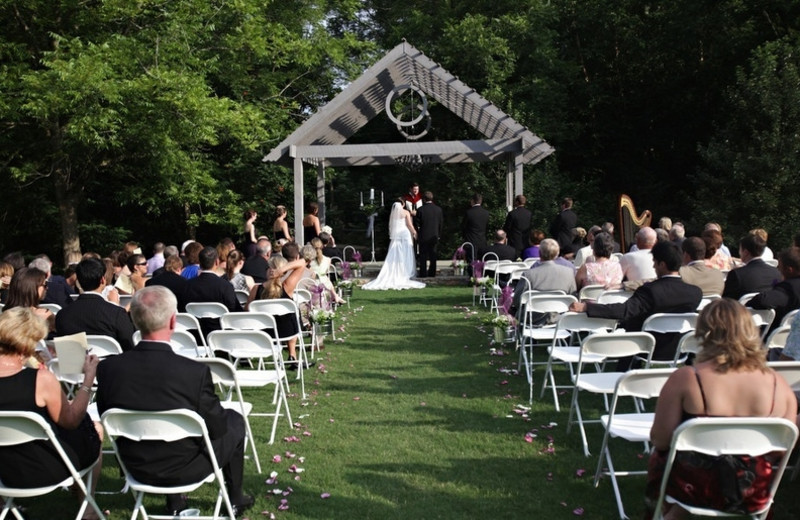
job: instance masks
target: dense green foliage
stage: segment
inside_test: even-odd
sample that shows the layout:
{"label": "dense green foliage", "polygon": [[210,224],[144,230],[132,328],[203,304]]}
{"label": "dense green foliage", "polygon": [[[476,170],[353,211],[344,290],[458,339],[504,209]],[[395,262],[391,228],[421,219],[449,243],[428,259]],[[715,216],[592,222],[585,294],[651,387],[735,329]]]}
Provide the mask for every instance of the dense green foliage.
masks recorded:
{"label": "dense green foliage", "polygon": [[[575,197],[582,226],[613,218],[618,193],[630,193],[638,207],[685,221],[692,232],[711,219],[721,222],[731,240],[753,226],[768,228],[774,250],[785,246],[796,229],[796,210],[780,203],[798,193],[796,127],[798,1],[677,1],[664,4],[603,0],[534,0],[485,2],[350,0],[268,2],[242,1],[49,2],[1,0],[0,5],[0,165],[4,188],[0,193],[0,250],[23,249],[29,252],[97,249],[104,253],[124,239],[179,242],[189,236],[210,240],[237,233],[242,209],[252,206],[262,211],[257,228],[268,229],[275,204],[293,205],[291,171],[261,162],[262,156],[379,56],[404,38],[554,146],[558,152],[539,165],[526,168],[525,189],[537,226],[545,227],[555,211],[554,200],[568,193]],[[363,216],[357,210],[358,191],[373,187],[392,195],[403,192],[411,179],[434,191],[449,220],[443,257],[459,244],[458,223],[470,190],[482,191],[493,214],[492,228],[500,224],[505,213],[502,165],[430,166],[415,174],[392,167],[328,170],[328,220],[343,242],[365,245]],[[474,131],[436,105],[431,139],[474,138]],[[358,142],[401,140],[384,118],[378,118],[353,137]],[[307,176],[306,198],[314,198],[314,176]]]}

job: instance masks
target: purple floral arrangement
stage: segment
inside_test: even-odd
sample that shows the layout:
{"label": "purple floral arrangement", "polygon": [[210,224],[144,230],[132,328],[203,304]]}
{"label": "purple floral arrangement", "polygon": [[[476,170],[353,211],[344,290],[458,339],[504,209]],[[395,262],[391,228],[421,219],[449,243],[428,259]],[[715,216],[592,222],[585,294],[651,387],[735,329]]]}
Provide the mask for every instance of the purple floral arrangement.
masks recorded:
{"label": "purple floral arrangement", "polygon": [[357,265],[360,269],[362,266],[362,256],[360,252],[359,251],[355,251],[352,256],[353,260]]}

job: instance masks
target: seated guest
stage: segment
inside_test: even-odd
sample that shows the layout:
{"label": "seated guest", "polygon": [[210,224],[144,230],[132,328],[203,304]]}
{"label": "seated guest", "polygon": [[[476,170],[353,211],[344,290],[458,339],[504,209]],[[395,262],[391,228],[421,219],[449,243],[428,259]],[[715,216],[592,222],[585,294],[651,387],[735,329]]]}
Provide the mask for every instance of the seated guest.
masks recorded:
{"label": "seated guest", "polygon": [[49,309],[38,306],[45,296],[47,288],[46,274],[40,270],[35,268],[23,268],[14,273],[9,286],[8,297],[3,310],[8,310],[15,307],[21,307],[28,308],[47,323],[49,332],[55,331],[55,316]]}
{"label": "seated guest", "polygon": [[759,293],[747,302],[746,305],[755,309],[775,309],[775,317],[769,329],[769,333],[779,326],[784,316],[792,310],[800,308],[800,248],[793,247],[782,251],[779,255],[779,269],[784,279],[771,289]]}
{"label": "seated guest", "polygon": [[554,261],[559,255],[559,245],[554,239],[543,239],[540,245],[540,263],[524,272],[517,282],[514,292],[513,309],[519,309],[522,294],[528,290],[545,291],[553,291],[560,290],[568,294],[576,293],[576,287],[574,271],[568,267],[558,264]]}
{"label": "seated guest", "polygon": [[544,232],[539,229],[532,229],[529,235],[529,239],[531,246],[523,250],[522,257],[523,260],[529,258],[540,258],[539,246],[542,240],[544,240],[545,236]]}
{"label": "seated guest", "polygon": [[[241,312],[243,309],[237,298],[232,285],[226,280],[218,276],[214,271],[217,261],[217,248],[207,246],[198,254],[198,259],[201,270],[196,277],[188,280],[185,292],[185,304],[196,302],[216,302],[224,304],[229,312]],[[219,318],[198,318],[205,337],[213,330],[220,330]]]}
{"label": "seated guest", "polygon": [[[674,430],[684,421],[698,417],[781,417],[795,423],[797,414],[797,402],[791,388],[783,378],[767,366],[758,332],[749,314],[737,301],[720,298],[708,304],[700,313],[695,333],[702,346],[693,366],[681,367],[671,375],[660,392],[650,435],[653,449],[648,466],[646,500],[650,516],[655,508]],[[689,505],[745,514],[762,508],[768,504],[772,456],[744,457],[717,457],[682,450],[676,456],[666,490],[669,496]],[[676,505],[664,504],[667,519],[688,517],[688,513]]]}
{"label": "seated guest", "polygon": [[164,286],[171,290],[176,297],[178,302],[178,308],[182,313],[185,308],[185,293],[188,280],[180,275],[183,268],[183,264],[180,255],[176,255],[167,256],[162,272],[154,276],[145,283],[146,287],[155,286]]}
{"label": "seated guest", "polygon": [[203,245],[197,242],[191,242],[184,247],[185,261],[185,266],[180,275],[187,279],[191,279],[197,276],[200,270],[198,256],[203,249]]}
{"label": "seated guest", "polygon": [[614,245],[613,237],[607,233],[599,231],[593,234],[594,240],[592,246],[592,256],[581,266],[576,275],[576,284],[578,289],[588,285],[601,285],[608,289],[618,289],[621,285],[623,276],[622,269],[619,262],[612,261],[610,257],[613,251]]}
{"label": "seated guest", "polygon": [[651,251],[657,241],[657,237],[655,231],[649,227],[643,227],[636,232],[636,250],[624,254],[620,261],[625,279],[630,282],[634,282],[638,285],[656,278],[656,272],[654,268],[653,256]]}
{"label": "seated guest", "polygon": [[39,255],[30,262],[28,268],[35,268],[45,273],[47,282],[47,290],[42,302],[56,304],[63,308],[72,302],[71,295],[75,293],[72,288],[67,282],[64,276],[56,275],[52,275],[52,263],[47,255]]}
{"label": "seated guest", "polygon": [[214,269],[214,271],[218,276],[225,277],[227,270],[227,259],[230,252],[236,250],[236,248],[231,238],[224,238],[216,245],[217,255],[217,263]]}
{"label": "seated guest", "polygon": [[268,261],[272,253],[272,245],[266,237],[260,237],[256,244],[256,254],[246,259],[240,272],[245,275],[252,277],[256,284],[263,283],[267,278]]}
{"label": "seated guest", "polygon": [[[188,409],[198,413],[204,420],[233,505],[237,516],[253,505],[253,498],[242,493],[245,428],[242,416],[233,410],[223,409],[215,392],[210,370],[207,366],[174,353],[169,343],[176,325],[177,302],[172,292],[162,286],[146,287],[134,295],[131,305],[131,315],[136,326],[142,335],[142,341],[131,350],[121,355],[110,357],[103,361],[97,373],[98,387],[97,403],[100,414],[112,408],[152,411]],[[161,486],[175,486],[200,480],[211,472],[212,468],[204,449],[194,438],[172,442],[152,441],[135,442],[127,439],[118,439],[119,452],[132,475],[140,481]],[[167,513],[176,515],[186,507],[186,499],[179,495],[168,495],[167,500]]]}
{"label": "seated guest", "polygon": [[319,237],[323,244],[322,252],[324,256],[331,258],[334,264],[339,263],[340,259],[343,258],[341,249],[336,246],[333,236],[328,232],[324,230],[325,225]]}
{"label": "seated guest", "polygon": [[722,254],[730,258],[732,255],[727,247],[724,243],[724,236],[720,224],[713,222],[709,222],[704,226],[704,230],[713,230],[718,231],[721,239],[721,242],[718,249],[722,251]]}
{"label": "seated guest", "polygon": [[323,284],[330,293],[333,299],[339,304],[343,304],[347,302],[339,296],[328,274],[331,263],[331,259],[323,254],[322,241],[320,238],[313,238],[303,249],[305,253],[307,247],[311,247],[311,254],[309,258],[304,254],[304,259],[307,261],[308,267],[315,275],[317,279]]}
{"label": "seated guest", "polygon": [[768,234],[766,230],[761,228],[757,228],[750,230],[748,234],[754,235],[761,239],[765,244],[764,251],[761,258],[765,261],[770,261],[774,259],[774,254],[767,244],[768,240]]}
{"label": "seated guest", "polygon": [[681,247],[683,252],[683,266],[680,268],[679,273],[684,282],[700,287],[703,292],[703,296],[716,295],[721,295],[724,288],[725,279],[721,271],[706,266],[704,261],[706,248],[705,242],[700,237],[691,237],[684,240]]}
{"label": "seated guest", "polygon": [[165,244],[162,242],[156,242],[153,248],[153,256],[147,260],[147,275],[152,276],[155,271],[163,267],[165,262]]}
{"label": "seated guest", "polygon": [[669,239],[675,243],[680,247],[685,239],[685,228],[682,222],[675,222],[669,232]]}
{"label": "seated guest", "polygon": [[239,250],[232,250],[227,254],[225,274],[224,273],[223,278],[229,281],[235,290],[241,290],[249,292],[255,284],[254,278],[240,272],[245,262],[244,256]]}
{"label": "seated guest", "polygon": [[703,230],[702,237],[706,244],[705,264],[709,267],[723,271],[730,271],[733,265],[730,256],[725,253],[721,248],[723,244],[723,238],[721,232],[713,228]]}
{"label": "seated guest", "polygon": [[9,263],[4,261],[0,261],[0,303],[6,304],[5,303],[7,299],[8,292],[8,288],[10,284],[11,279],[14,273],[14,267]]}
{"label": "seated guest", "polygon": [[88,334],[105,335],[110,336],[117,340],[123,351],[132,349],[132,336],[134,332],[134,327],[125,309],[119,306],[119,294],[113,288],[109,293],[109,302],[101,295],[106,288],[105,273],[106,269],[102,262],[93,258],[88,258],[81,261],[76,267],[76,275],[83,292],[72,304],[62,309],[56,316],[56,335],[61,336],[84,332]]}
{"label": "seated guest", "polygon": [[[24,367],[24,361],[34,355],[36,344],[47,335],[47,325],[27,307],[19,307],[5,310],[0,316],[0,411],[21,411],[37,413],[51,424],[65,452],[77,470],[87,468],[101,456],[101,435],[86,412],[99,359],[93,353],[86,356],[83,366],[83,382],[72,400],[68,399],[53,373],[49,371]],[[71,476],[62,460],[48,442],[36,441],[20,445],[0,448],[0,479],[5,485],[29,488],[55,484]],[[89,490],[92,494],[101,470],[99,462],[93,470],[93,487]],[[98,518],[97,514],[90,507],[83,518],[87,519]]]}
{"label": "seated guest", "polygon": [[[628,331],[641,331],[644,321],[650,316],[657,313],[678,313],[695,312],[702,298],[702,292],[699,287],[683,282],[678,274],[681,263],[681,254],[674,243],[668,241],[656,244],[652,249],[653,260],[658,278],[639,287],[628,300],[623,303],[605,304],[578,302],[571,305],[570,310],[574,312],[586,312],[589,317],[612,318],[620,321],[620,327]],[[673,360],[679,337],[679,333],[657,335],[653,360]],[[628,370],[631,360],[620,360],[619,370]]]}
{"label": "seated guest", "polygon": [[128,256],[125,262],[129,275],[122,271],[113,286],[122,294],[131,295],[145,286],[147,267],[147,261],[144,255],[134,253]]}
{"label": "seated guest", "polygon": [[516,260],[516,253],[515,249],[507,244],[507,239],[506,232],[500,229],[495,232],[495,239],[493,244],[489,246],[483,251],[483,255],[490,253],[496,254],[499,260],[508,260],[512,261]]}
{"label": "seated guest", "polygon": [[748,234],[739,241],[739,254],[744,265],[730,271],[726,277],[723,293],[723,297],[738,299],[747,294],[762,292],[770,289],[781,280],[782,276],[778,269],[765,263],[762,257],[766,242],[756,235]]}
{"label": "seated guest", "polygon": [[786,342],[780,354],[779,361],[800,361],[800,319],[792,319],[789,333],[786,339]]}
{"label": "seated guest", "polygon": [[[573,263],[576,268],[580,268],[584,263],[591,260],[593,254],[594,240],[597,234],[601,232],[602,230],[600,226],[595,225],[590,228],[586,236],[587,244],[576,251]],[[613,245],[613,239],[612,241],[612,247]]]}

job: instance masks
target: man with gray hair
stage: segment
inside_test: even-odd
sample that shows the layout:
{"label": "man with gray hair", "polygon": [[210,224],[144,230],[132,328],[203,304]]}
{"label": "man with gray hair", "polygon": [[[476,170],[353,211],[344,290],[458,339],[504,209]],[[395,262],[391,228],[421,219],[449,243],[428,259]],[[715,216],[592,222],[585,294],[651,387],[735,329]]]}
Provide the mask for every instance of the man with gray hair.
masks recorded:
{"label": "man with gray hair", "polygon": [[530,269],[525,271],[517,283],[514,292],[513,309],[519,308],[520,301],[523,293],[528,290],[547,291],[561,290],[568,294],[576,293],[576,284],[574,272],[571,268],[557,264],[554,260],[559,256],[559,244],[553,239],[543,239],[540,245],[540,262]]}
{"label": "man with gray hair", "polygon": [[589,230],[587,234],[587,245],[576,252],[574,260],[574,266],[579,269],[583,264],[591,258],[593,259],[593,253],[592,246],[594,243],[595,236],[603,230],[599,225],[593,225]]}
{"label": "man with gray hair", "polygon": [[683,242],[685,239],[685,228],[683,223],[679,222],[675,222],[669,231],[669,239],[673,242],[679,247],[681,247]]}
{"label": "man with gray hair", "polygon": [[256,255],[247,259],[244,264],[240,272],[244,275],[251,276],[256,283],[260,284],[265,282],[267,277],[268,261],[272,252],[272,245],[268,238],[264,237],[260,237],[256,244]]}
{"label": "man with gray hair", "polygon": [[641,228],[636,234],[636,242],[637,250],[624,254],[620,262],[625,279],[633,285],[626,285],[631,291],[646,281],[652,280],[656,278],[656,274],[651,251],[657,240],[656,232],[650,227],[645,227]]}
{"label": "man with gray hair", "polygon": [[165,258],[165,244],[162,242],[156,242],[153,247],[153,256],[147,260],[147,275],[152,276],[154,272],[164,266]]}
{"label": "man with gray hair", "polygon": [[[106,358],[98,369],[97,376],[98,384],[97,403],[100,414],[113,407],[143,411],[160,411],[176,409],[188,409],[200,415],[206,424],[218,463],[222,470],[229,495],[237,516],[253,504],[253,497],[242,493],[245,428],[242,416],[233,410],[224,410],[215,392],[210,370],[207,366],[174,353],[169,343],[176,325],[177,300],[170,290],[161,286],[151,286],[135,292],[129,312],[143,339],[130,351]],[[213,470],[203,447],[192,438],[171,442],[118,439],[119,453],[133,477],[144,483],[162,486],[176,486],[201,480]],[[167,513],[177,515],[186,508],[186,499],[180,495],[167,495]]]}
{"label": "man with gray hair", "polygon": [[44,297],[41,302],[46,303],[56,304],[63,308],[72,303],[71,295],[75,293],[73,288],[69,285],[64,277],[59,275],[52,275],[51,271],[52,267],[52,262],[47,255],[41,254],[32,260],[27,267],[31,268],[35,268],[46,273],[46,292]]}

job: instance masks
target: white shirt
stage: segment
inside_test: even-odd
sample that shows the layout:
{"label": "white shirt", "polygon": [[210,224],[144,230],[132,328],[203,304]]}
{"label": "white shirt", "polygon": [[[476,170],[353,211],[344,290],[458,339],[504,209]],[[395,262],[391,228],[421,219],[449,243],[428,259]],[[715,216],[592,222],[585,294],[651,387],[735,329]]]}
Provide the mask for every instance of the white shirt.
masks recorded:
{"label": "white shirt", "polygon": [[641,249],[637,251],[626,253],[620,261],[624,276],[629,281],[648,280],[657,278],[653,262],[652,253],[650,249]]}

